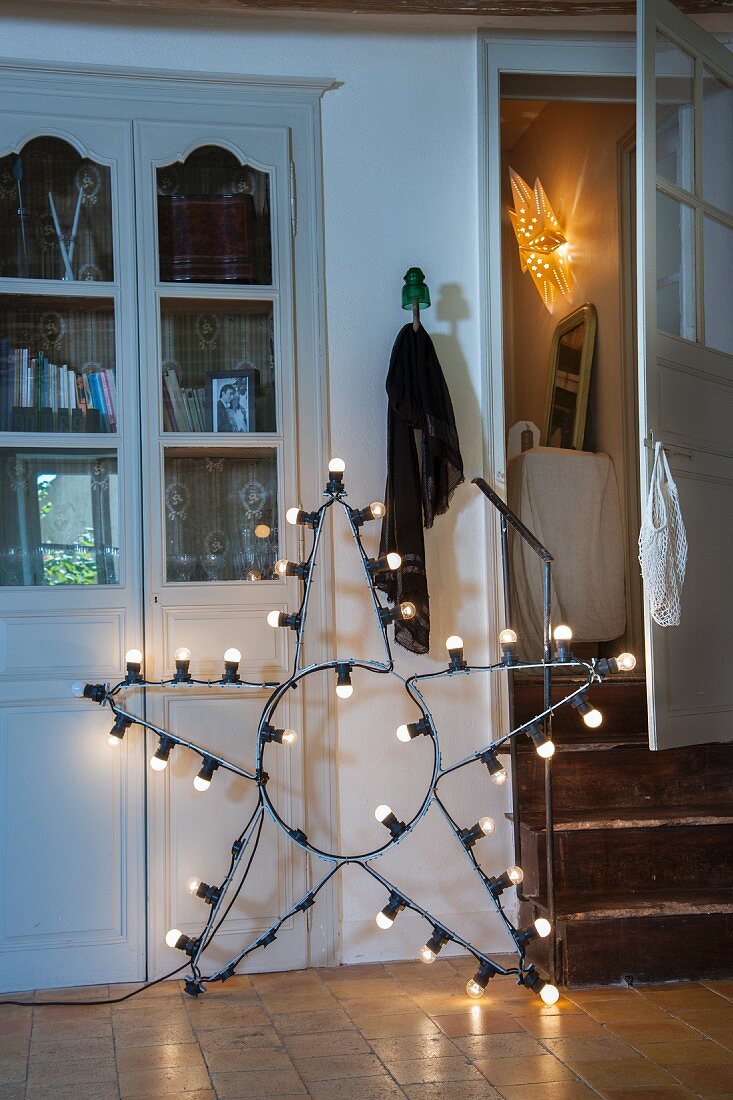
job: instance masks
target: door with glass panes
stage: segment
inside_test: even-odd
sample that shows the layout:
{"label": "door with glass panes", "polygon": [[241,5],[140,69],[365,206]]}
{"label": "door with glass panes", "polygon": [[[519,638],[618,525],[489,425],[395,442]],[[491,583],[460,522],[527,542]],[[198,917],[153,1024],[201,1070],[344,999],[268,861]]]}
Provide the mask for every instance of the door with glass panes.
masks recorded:
{"label": "door with glass panes", "polygon": [[142,644],[139,473],[137,350],[129,338],[136,325],[134,246],[128,231],[132,221],[131,128],[123,122],[7,113],[0,112],[0,927],[0,989],[137,979],[145,968],[144,806],[142,744],[132,737],[112,752],[106,745],[110,716],[69,692],[72,680],[118,680],[126,647]]}
{"label": "door with glass panes", "polygon": [[[287,667],[289,632],[267,626],[267,611],[297,603],[295,584],[290,591],[274,573],[275,562],[285,554],[283,520],[287,503],[297,499],[296,474],[289,171],[288,130],[253,127],[139,122],[135,129],[142,359],[149,365],[143,399],[146,556],[146,629],[153,675],[158,679],[171,672],[178,647],[190,649],[195,678],[220,678],[225,650],[233,646],[243,654],[239,673],[247,680],[280,679]],[[186,888],[191,877],[218,884],[228,871],[231,845],[257,803],[254,785],[227,773],[218,773],[206,793],[195,790],[192,781],[202,761],[188,753],[174,751],[166,771],[150,775],[151,959],[154,974],[175,964],[181,957],[164,945],[165,930],[173,926],[192,936],[201,930],[207,907]],[[249,689],[178,689],[148,693],[148,716],[246,768],[253,768],[257,721],[268,692]],[[240,904],[233,909],[203,960],[204,971],[220,966],[282,913],[286,896],[305,892],[305,861],[269,819]],[[298,744],[273,755],[269,784],[289,820],[302,819],[301,738]],[[305,922],[290,921],[257,965],[277,968],[304,964]],[[277,721],[302,730],[301,693],[292,694]]]}

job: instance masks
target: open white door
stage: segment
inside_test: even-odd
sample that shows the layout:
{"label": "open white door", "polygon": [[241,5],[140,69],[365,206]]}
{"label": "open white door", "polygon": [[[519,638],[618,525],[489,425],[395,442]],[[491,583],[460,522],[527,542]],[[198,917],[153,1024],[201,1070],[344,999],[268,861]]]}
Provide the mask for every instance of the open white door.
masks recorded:
{"label": "open white door", "polygon": [[[665,447],[679,490],[689,549],[680,627],[663,629],[656,625],[646,609],[647,673],[651,748],[733,740],[733,585],[731,577],[733,538],[733,128],[733,54],[665,0],[648,0],[638,6],[638,288],[640,427],[643,441],[660,440]],[[653,452],[641,446],[642,499],[646,498]]]}

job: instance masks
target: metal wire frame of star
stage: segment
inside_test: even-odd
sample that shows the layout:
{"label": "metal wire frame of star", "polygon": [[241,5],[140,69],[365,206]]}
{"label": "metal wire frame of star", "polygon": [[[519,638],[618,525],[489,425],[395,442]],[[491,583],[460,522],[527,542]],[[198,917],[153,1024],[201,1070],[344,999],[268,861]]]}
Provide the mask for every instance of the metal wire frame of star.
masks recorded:
{"label": "metal wire frame of star", "polygon": [[[552,1005],[560,994],[525,958],[528,942],[549,935],[552,926],[542,917],[526,930],[514,926],[502,904],[502,892],[520,884],[524,874],[516,865],[493,877],[486,874],[474,854],[474,845],[494,830],[495,822],[487,816],[466,829],[451,816],[437,790],[447,776],[477,763],[486,767],[495,784],[504,784],[508,775],[496,754],[522,733],[531,738],[539,755],[547,760],[556,749],[549,735],[547,719],[562,706],[573,705],[589,727],[599,725],[602,717],[587,699],[588,688],[613,673],[631,670],[635,660],[630,654],[587,662],[576,659],[570,651],[571,630],[565,626],[556,627],[554,667],[583,671],[585,682],[532,718],[448,767],[443,767],[436,724],[421,691],[423,683],[448,677],[545,668],[545,662],[517,661],[517,635],[512,629],[503,630],[499,638],[503,660],[491,665],[475,666],[465,662],[462,638],[453,635],[447,640],[448,666],[440,671],[405,678],[396,673],[386,628],[396,620],[412,618],[416,609],[410,602],[384,607],[378,594],[374,578],[401,565],[399,554],[369,559],[360,538],[363,523],[385,516],[385,506],[378,501],[358,511],[347,503],[342,459],[331,460],[323,503],[314,513],[291,507],[287,514],[288,522],[312,529],[312,546],[305,562],[278,561],[274,569],[280,577],[297,576],[303,584],[300,606],[294,614],[274,610],[267,615],[272,628],[291,628],[296,636],[292,675],[283,683],[246,681],[239,678],[240,651],[229,648],[224,655],[224,671],[220,680],[197,680],[190,676],[190,650],[176,650],[176,674],[168,680],[147,681],[142,674],[143,653],[134,649],[126,654],[126,677],[116,685],[76,684],[71,690],[113,710],[115,720],[107,741],[119,745],[129,727],[136,723],[160,737],[150,763],[154,770],[163,771],[173,748],[187,749],[201,758],[201,767],[193,782],[197,790],[207,790],[217,769],[227,771],[257,786],[257,804],[247,823],[232,843],[229,869],[220,885],[210,885],[197,879],[189,880],[189,890],[211,907],[202,932],[193,938],[171,928],[165,942],[190,956],[190,976],[185,979],[185,991],[196,997],[211,983],[227,981],[248,956],[272,943],[284,922],[310,908],[325,885],[343,866],[358,865],[386,890],[388,901],[375,919],[380,928],[388,929],[402,910],[409,909],[424,919],[431,933],[419,954],[424,963],[432,963],[445,945],[453,942],[475,958],[478,969],[465,988],[470,996],[479,998],[494,975],[516,975],[518,982]],[[411,821],[401,821],[389,806],[378,806],[374,814],[390,835],[382,846],[356,856],[328,852],[311,843],[304,831],[285,822],[269,797],[264,759],[267,746],[286,747],[298,738],[294,730],[277,728],[271,721],[284,694],[309,674],[334,669],[337,693],[343,698],[352,695],[351,670],[357,668],[397,678],[421,713],[418,721],[400,726],[395,735],[406,744],[418,736],[428,736],[434,749],[432,774],[426,795]],[[448,927],[376,870],[371,864],[409,835],[434,803],[439,808],[515,946],[518,965],[509,968]],[[302,666],[302,646],[315,563],[326,517],[333,506],[340,506],[347,517],[373,604],[384,649],[383,661],[343,658]],[[255,768],[252,772],[123,708],[118,698],[130,687],[169,687],[182,684],[265,689],[271,690],[258,724]],[[327,873],[271,925],[215,972],[203,975],[199,963],[243,889],[259,845],[266,816],[272,819],[298,847],[330,865]]]}

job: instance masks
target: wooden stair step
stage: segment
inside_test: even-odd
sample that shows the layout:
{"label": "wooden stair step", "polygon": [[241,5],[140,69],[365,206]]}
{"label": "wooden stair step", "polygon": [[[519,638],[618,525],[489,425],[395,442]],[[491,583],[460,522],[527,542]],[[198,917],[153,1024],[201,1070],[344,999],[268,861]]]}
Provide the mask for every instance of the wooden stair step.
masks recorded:
{"label": "wooden stair step", "polygon": [[[554,814],[554,828],[556,832],[567,832],[585,830],[660,828],[667,826],[683,826],[733,825],[733,810],[712,810],[706,807],[679,807],[667,808],[654,806],[631,809],[586,810],[564,811]],[[534,833],[545,834],[545,815],[537,811],[523,811],[520,818],[520,825]],[[504,815],[510,820],[514,820],[514,814],[510,811]]]}
{"label": "wooden stair step", "polygon": [[[594,684],[588,689],[588,699],[604,716],[603,726],[592,733],[612,731],[617,737],[620,733],[648,737],[648,729],[646,699],[646,687],[643,681],[610,681],[600,685]],[[544,709],[544,690],[541,682],[515,682],[513,692],[514,721],[516,725],[531,719]],[[573,736],[581,731],[589,732],[574,708],[568,704],[553,714],[553,736],[559,739],[566,734]],[[577,688],[582,681],[575,679],[554,679],[551,688],[551,702],[556,703]]]}
{"label": "wooden stair step", "polygon": [[[556,920],[573,921],[710,913],[733,913],[733,887],[703,886],[689,886],[685,888],[667,885],[649,884],[643,889],[634,892],[616,887],[585,889],[561,893],[556,896]],[[529,898],[542,913],[546,916],[546,906],[543,898]]]}

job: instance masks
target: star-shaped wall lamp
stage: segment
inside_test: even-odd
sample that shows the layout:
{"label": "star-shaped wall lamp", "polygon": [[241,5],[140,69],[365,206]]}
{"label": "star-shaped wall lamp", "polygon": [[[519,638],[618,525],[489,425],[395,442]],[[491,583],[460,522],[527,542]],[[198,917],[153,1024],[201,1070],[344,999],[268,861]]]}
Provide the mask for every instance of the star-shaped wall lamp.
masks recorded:
{"label": "star-shaped wall lamp", "polygon": [[567,242],[540,181],[536,179],[533,191],[515,170],[510,168],[511,187],[514,200],[514,210],[508,210],[519,248],[520,260],[523,272],[528,272],[547,309],[551,312],[560,293],[570,300],[569,267],[567,257]]}

